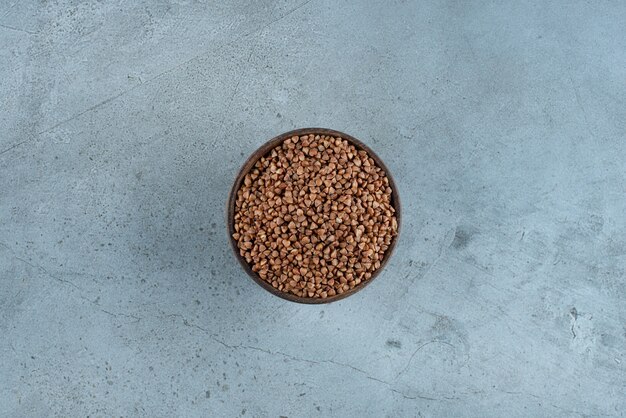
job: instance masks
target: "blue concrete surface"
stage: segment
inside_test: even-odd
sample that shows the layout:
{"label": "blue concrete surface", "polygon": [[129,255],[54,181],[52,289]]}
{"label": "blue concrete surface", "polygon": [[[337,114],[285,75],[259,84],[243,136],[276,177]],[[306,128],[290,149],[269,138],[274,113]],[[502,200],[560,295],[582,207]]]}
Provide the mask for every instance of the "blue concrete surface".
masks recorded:
{"label": "blue concrete surface", "polygon": [[[626,3],[622,1],[362,1],[305,0],[200,2],[182,1],[1,1],[0,5],[0,417],[42,416],[145,417],[200,416],[227,417],[624,416],[626,408]],[[355,296],[328,306],[301,306],[271,296],[246,277],[231,254],[225,231],[225,200],[237,170],[250,153],[277,133],[305,126],[323,126],[347,132],[365,141],[384,159],[398,183],[403,203],[403,232],[394,258],[375,283]]]}

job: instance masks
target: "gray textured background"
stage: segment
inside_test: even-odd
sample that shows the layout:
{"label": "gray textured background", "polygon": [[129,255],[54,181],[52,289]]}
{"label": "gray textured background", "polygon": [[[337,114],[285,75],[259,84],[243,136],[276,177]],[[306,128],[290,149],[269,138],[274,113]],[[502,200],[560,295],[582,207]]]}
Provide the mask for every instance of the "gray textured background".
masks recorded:
{"label": "gray textured background", "polygon": [[[0,7],[0,416],[252,416],[256,417],[363,416],[624,416],[626,405],[626,5],[623,1],[420,2],[301,0],[253,2],[133,1],[5,1]],[[351,133],[371,146],[387,163],[398,184],[404,207],[403,235],[391,264],[370,287],[349,299],[326,306],[300,306],[269,295],[244,275],[228,248],[224,222],[225,199],[238,168],[254,149],[277,133],[303,126],[329,127]]]}

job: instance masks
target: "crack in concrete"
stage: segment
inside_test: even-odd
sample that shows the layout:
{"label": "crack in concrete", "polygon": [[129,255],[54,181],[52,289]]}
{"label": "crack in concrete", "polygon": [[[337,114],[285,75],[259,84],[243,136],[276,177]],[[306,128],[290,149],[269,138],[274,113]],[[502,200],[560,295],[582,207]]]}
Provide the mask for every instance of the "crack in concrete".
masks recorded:
{"label": "crack in concrete", "polygon": [[[141,321],[142,318],[131,314],[117,313],[111,312],[101,308],[100,307],[100,311],[116,318],[120,316],[134,319],[136,321],[132,321],[135,323]],[[101,305],[96,305],[99,306]]]}
{"label": "crack in concrete", "polygon": [[419,279],[425,279],[432,269],[437,262],[442,258],[447,255],[447,249],[451,246],[454,239],[454,232],[456,229],[456,227],[448,231],[445,235],[450,235],[451,237],[448,242],[444,241],[439,247],[438,254],[432,262],[426,268],[421,275],[418,275]]}
{"label": "crack in concrete", "polygon": [[447,345],[453,348],[457,348],[455,346],[449,343],[443,341],[437,340],[431,340],[421,345],[414,351],[406,365],[397,375],[396,378],[400,377],[401,375],[407,371],[413,359],[417,353],[418,352],[423,348],[431,344],[438,343]]}
{"label": "crack in concrete", "polygon": [[[557,405],[553,403],[548,403],[546,404],[554,408],[568,413],[573,414],[584,416],[611,416],[606,414],[598,414],[582,413],[579,411],[574,410],[565,408]],[[537,395],[530,393],[518,391],[511,391],[497,390],[501,393],[512,395],[518,395],[531,397],[545,402],[547,399]]]}
{"label": "crack in concrete", "polygon": [[[20,257],[16,256],[14,251],[10,247],[3,243],[0,243],[0,245],[10,251],[15,259],[20,261],[32,267],[41,271],[46,275],[60,282],[68,285],[82,292],[83,289],[69,280],[63,279],[52,274],[42,266],[33,263]],[[79,298],[85,300],[94,305],[98,307],[98,310],[104,313],[114,317],[125,317],[130,318],[135,320],[132,322],[139,322],[142,318],[132,314],[118,313],[112,312],[102,308],[101,305],[79,294]]]}
{"label": "crack in concrete", "polygon": [[62,283],[67,284],[81,291],[82,291],[82,288],[70,281],[56,276],[47,271],[44,267],[34,264],[26,260],[16,256],[14,256],[14,258],[25,263],[26,264],[34,268],[38,269],[48,276]]}
{"label": "crack in concrete", "polygon": [[323,364],[330,364],[344,368],[348,368],[361,374],[368,379],[385,385],[390,391],[399,395],[406,399],[415,400],[420,399],[434,401],[442,401],[459,399],[456,397],[442,396],[441,398],[437,398],[420,395],[416,395],[412,396],[404,393],[394,388],[392,383],[377,378],[372,376],[366,371],[346,363],[343,363],[332,360],[313,360],[294,356],[290,354],[279,351],[273,351],[259,347],[241,344],[233,345],[228,344],[214,335],[210,334],[208,330],[190,322],[182,314],[166,314],[165,317],[180,317],[183,321],[183,325],[190,327],[196,328],[206,333],[209,338],[226,348],[237,350],[242,349],[255,351],[274,356],[278,355],[286,358],[292,361],[318,365]]}
{"label": "crack in concrete", "polygon": [[118,313],[112,312],[105,309],[96,301],[93,301],[81,295],[80,298],[98,307],[97,310],[98,310],[108,315],[116,318],[120,317],[124,317],[134,319],[133,323],[136,323],[142,320],[143,318],[137,316],[132,314]]}
{"label": "crack in concrete", "polygon": [[24,140],[7,148],[7,149],[0,151],[0,155],[4,154],[10,151],[15,148],[16,148],[25,143],[29,141],[30,140]]}
{"label": "crack in concrete", "polygon": [[[241,82],[247,70],[250,61],[254,53],[255,49],[256,48],[252,48],[244,65],[244,67],[240,73],[235,84],[233,91],[229,98],[227,102],[225,114],[229,114],[232,103],[239,89],[240,82]],[[218,131],[219,133],[216,138],[217,139],[221,138],[223,134],[224,129],[226,125],[226,120],[224,120],[221,125]]]}
{"label": "crack in concrete", "polygon": [[[85,114],[97,109],[114,100],[132,91],[137,88],[144,84],[139,84],[110,97],[88,108],[66,119],[61,121],[50,127],[38,133],[40,135],[51,131],[62,125],[63,125]],[[149,80],[150,81],[158,77],[156,76]]]}
{"label": "crack in concrete", "polygon": [[[47,133],[69,122],[101,107],[127,94],[140,87],[150,83],[155,80],[165,75],[175,71],[209,54],[215,50],[211,49],[211,51],[206,51],[196,55],[189,59],[152,77],[117,94],[105,99],[100,102],[49,127],[39,132],[37,136]],[[279,21],[287,17],[311,2],[313,0],[308,0],[303,3],[295,7],[289,11],[259,28],[256,29],[220,46],[220,48],[234,44],[251,35],[262,31]],[[20,142],[0,152],[1,155],[10,151],[22,145],[35,139],[31,138]],[[241,78],[237,82],[233,95],[236,94]],[[19,30],[11,27],[3,26],[10,29]],[[252,52],[248,59],[248,63],[252,55]],[[26,31],[22,32],[31,33]]]}
{"label": "crack in concrete", "polygon": [[54,275],[47,270],[43,267],[39,265],[33,263],[16,255],[14,250],[4,243],[0,243],[0,246],[4,247],[10,252],[12,257],[42,272],[49,277],[54,279],[60,282],[71,286],[81,291],[83,290],[82,288],[72,282],[68,280],[63,279]]}
{"label": "crack in concrete", "polygon": [[569,78],[575,97],[577,103],[583,115],[583,118],[585,122],[585,127],[593,139],[597,139],[596,138],[595,134],[591,128],[589,119],[588,118],[586,110],[582,103],[580,96],[578,87],[574,84],[573,78],[571,74],[571,70],[568,69],[568,74]]}
{"label": "crack in concrete", "polygon": [[303,7],[310,3],[313,0],[308,0],[293,8],[287,12],[271,21],[260,28],[253,31],[249,32],[242,37],[244,37],[248,36],[252,34],[261,32],[276,23],[284,19]]}
{"label": "crack in concrete", "polygon": [[32,35],[39,35],[39,33],[38,32],[34,32],[27,30],[18,28],[3,24],[0,24],[0,27],[15,31],[16,31]]}
{"label": "crack in concrete", "polygon": [[[166,70],[150,78],[143,82],[123,91],[100,102],[66,119],[61,121],[37,134],[40,135],[51,131],[62,125],[67,123],[112,101],[120,97],[165,75],[181,68],[196,60],[201,58],[214,51],[213,49],[210,51],[206,51],[194,56],[180,64]],[[220,46],[225,47],[236,43],[250,35],[261,32],[275,23],[289,16],[312,1],[308,0],[307,1],[295,7],[286,13],[264,25],[260,28],[256,29]],[[26,140],[0,153],[1,154],[10,150],[28,141]],[[237,83],[237,88],[241,79]],[[248,60],[249,63],[252,53]]]}
{"label": "crack in concrete", "polygon": [[571,327],[570,329],[573,336],[572,340],[573,339],[576,339],[577,335],[574,329],[577,320],[578,314],[578,313],[575,307],[571,307],[573,308],[570,311],[570,315],[572,318],[572,322]]}

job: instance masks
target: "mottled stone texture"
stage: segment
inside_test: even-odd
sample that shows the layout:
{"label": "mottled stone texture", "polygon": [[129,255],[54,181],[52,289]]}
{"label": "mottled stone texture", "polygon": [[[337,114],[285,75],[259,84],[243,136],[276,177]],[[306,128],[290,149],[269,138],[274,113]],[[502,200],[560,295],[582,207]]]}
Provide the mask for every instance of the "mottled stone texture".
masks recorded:
{"label": "mottled stone texture", "polygon": [[[0,416],[248,417],[579,416],[623,416],[626,406],[626,3],[622,1],[314,1],[114,1],[3,1],[0,10]],[[385,160],[398,185],[403,203],[402,234],[394,257],[375,283],[351,298],[326,306],[302,306],[269,295],[245,276],[230,251],[225,230],[225,201],[236,172],[249,154],[273,135],[306,125],[339,129],[362,139]]]}

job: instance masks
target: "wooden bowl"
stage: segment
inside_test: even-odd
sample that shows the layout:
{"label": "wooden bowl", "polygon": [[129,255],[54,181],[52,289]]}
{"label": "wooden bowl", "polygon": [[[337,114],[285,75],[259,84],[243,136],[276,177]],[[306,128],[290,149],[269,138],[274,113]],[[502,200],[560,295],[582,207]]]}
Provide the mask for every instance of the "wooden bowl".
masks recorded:
{"label": "wooden bowl", "polygon": [[[367,146],[352,136],[335,130],[320,128],[303,128],[280,134],[264,144],[251,155],[240,170],[233,185],[228,201],[227,216],[229,239],[236,257],[246,273],[259,285],[272,294],[284,299],[294,302],[308,304],[320,304],[333,302],[347,297],[363,289],[377,277],[386,265],[392,254],[399,236],[401,221],[401,211],[398,191],[390,172],[381,159]],[[372,274],[371,278],[344,293],[324,298],[299,297],[293,294],[280,291],[258,276],[240,254],[237,242],[232,236],[235,232],[234,225],[235,208],[237,193],[246,175],[260,158],[266,155],[285,140],[295,135],[300,136],[309,134],[328,135],[345,139],[358,149],[366,151],[379,167],[383,169],[389,181],[389,185],[392,190],[391,203],[394,208],[398,226],[398,234],[394,236],[386,252],[379,268]]]}

